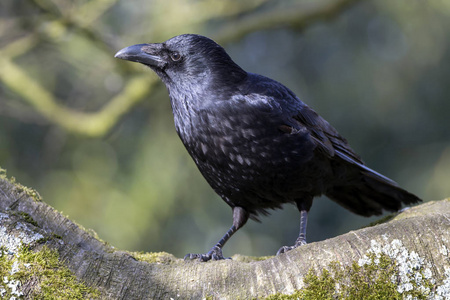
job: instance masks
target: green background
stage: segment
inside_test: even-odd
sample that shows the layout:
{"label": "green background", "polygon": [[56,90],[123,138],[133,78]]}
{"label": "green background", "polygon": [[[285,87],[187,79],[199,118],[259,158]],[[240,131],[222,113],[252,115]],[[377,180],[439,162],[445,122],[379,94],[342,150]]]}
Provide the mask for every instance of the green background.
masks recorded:
{"label": "green background", "polygon": [[[268,24],[268,16],[277,13],[305,12],[324,1],[143,1],[70,1],[54,0],[18,1],[9,0],[0,2],[0,165],[20,182],[37,189],[45,201],[78,223],[97,232],[101,238],[119,249],[149,251],[167,251],[181,257],[188,252],[203,252],[209,249],[231,225],[231,210],[207,185],[176,135],[167,91],[151,71],[142,66],[112,58],[117,50],[132,44],[163,41],[181,33],[199,33],[217,40],[237,63],[250,72],[262,74],[282,82],[339,130],[369,167],[395,180],[403,187],[427,201],[450,197],[450,2],[401,0],[360,1],[335,13],[333,18],[318,18],[304,27],[290,24]],[[263,217],[261,224],[251,221],[232,238],[224,250],[224,254],[273,255],[281,245],[292,245],[298,234],[299,215],[294,205],[286,205],[282,211],[274,211],[270,217]],[[374,220],[354,215],[324,197],[314,201],[309,220],[308,238],[310,242],[332,237],[363,226]],[[112,120],[110,130],[86,133],[82,130],[90,121],[76,114],[102,111],[112,99],[124,92],[137,75],[148,85],[142,96],[119,117]],[[251,18],[260,20],[260,26],[241,36],[233,27],[242,28]],[[64,123],[70,118],[53,109],[54,105],[67,109],[76,122],[70,126]]]}

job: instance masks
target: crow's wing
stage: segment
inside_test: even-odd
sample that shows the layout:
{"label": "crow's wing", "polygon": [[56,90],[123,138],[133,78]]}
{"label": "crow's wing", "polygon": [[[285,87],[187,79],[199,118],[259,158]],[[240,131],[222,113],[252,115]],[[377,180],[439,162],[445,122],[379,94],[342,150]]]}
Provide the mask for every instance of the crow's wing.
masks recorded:
{"label": "crow's wing", "polygon": [[336,156],[351,164],[358,166],[366,175],[370,175],[376,179],[384,181],[389,184],[397,185],[397,183],[375,171],[365,166],[359,155],[354,152],[349,145],[346,139],[341,136],[334,127],[331,126],[326,120],[321,117],[313,110],[304,104],[297,115],[292,117],[301,124],[298,125],[306,127],[310,131],[311,137],[317,145],[317,149],[330,157]]}

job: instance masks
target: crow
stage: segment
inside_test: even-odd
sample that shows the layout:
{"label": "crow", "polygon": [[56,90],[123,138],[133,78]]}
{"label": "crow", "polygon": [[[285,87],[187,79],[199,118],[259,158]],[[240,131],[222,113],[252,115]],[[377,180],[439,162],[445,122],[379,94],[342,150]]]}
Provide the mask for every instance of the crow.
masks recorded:
{"label": "crow", "polygon": [[138,44],[120,50],[114,57],[146,65],[158,75],[168,89],[177,133],[203,176],[218,195],[232,208],[233,224],[220,241],[205,254],[186,254],[185,260],[197,259],[203,261],[224,259],[222,248],[232,235],[247,222],[248,218],[257,220],[260,214],[267,214],[268,210],[280,208],[284,203],[295,203],[300,213],[300,233],[293,246],[283,246],[276,254],[287,252],[306,243],[307,216],[315,196],[324,195],[354,213],[364,216],[380,215],[383,211],[398,211],[403,204],[413,204],[421,201],[418,197],[399,187],[397,183],[367,167],[342,136],[330,124],[304,103],[289,89],[275,80],[245,71],[233,61],[222,47],[209,38],[194,34],[184,34],[172,38],[162,43]]}

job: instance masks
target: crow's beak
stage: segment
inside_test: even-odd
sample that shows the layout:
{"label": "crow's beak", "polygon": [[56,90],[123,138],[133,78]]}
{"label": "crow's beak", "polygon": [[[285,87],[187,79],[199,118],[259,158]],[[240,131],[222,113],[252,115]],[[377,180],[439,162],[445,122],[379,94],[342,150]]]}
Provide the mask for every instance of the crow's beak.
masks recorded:
{"label": "crow's beak", "polygon": [[164,60],[159,56],[161,48],[161,44],[139,44],[131,46],[122,49],[115,54],[115,57],[125,60],[141,63],[150,66],[160,67],[164,64]]}

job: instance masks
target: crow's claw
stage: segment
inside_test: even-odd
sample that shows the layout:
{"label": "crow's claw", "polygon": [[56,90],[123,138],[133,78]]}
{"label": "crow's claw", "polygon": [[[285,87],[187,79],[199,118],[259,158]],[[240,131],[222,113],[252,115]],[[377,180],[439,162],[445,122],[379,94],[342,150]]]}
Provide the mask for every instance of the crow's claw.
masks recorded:
{"label": "crow's claw", "polygon": [[289,251],[303,245],[307,244],[307,243],[305,239],[298,239],[295,244],[296,245],[290,246],[284,246],[279,249],[276,254],[277,255],[288,252]]}
{"label": "crow's claw", "polygon": [[205,262],[211,260],[215,260],[232,259],[230,258],[224,258],[222,253],[222,249],[218,247],[214,246],[211,250],[204,254],[187,254],[184,258],[185,262],[187,260],[192,260],[197,259],[202,262]]}

